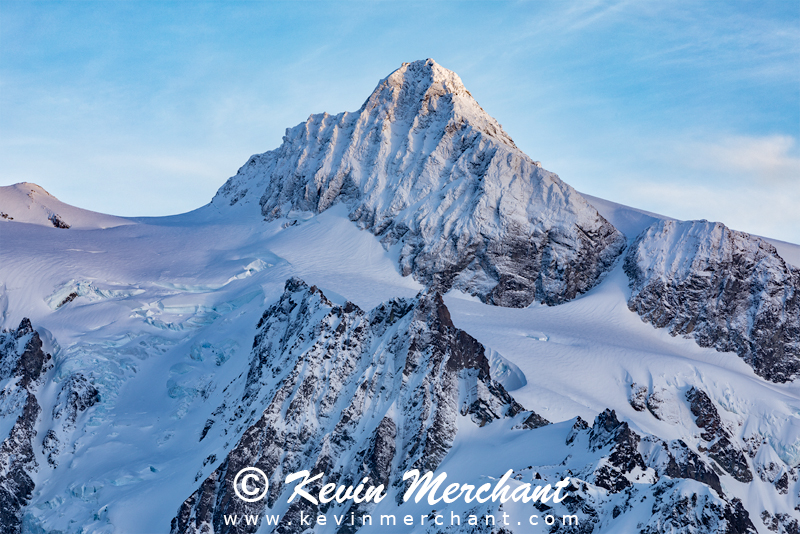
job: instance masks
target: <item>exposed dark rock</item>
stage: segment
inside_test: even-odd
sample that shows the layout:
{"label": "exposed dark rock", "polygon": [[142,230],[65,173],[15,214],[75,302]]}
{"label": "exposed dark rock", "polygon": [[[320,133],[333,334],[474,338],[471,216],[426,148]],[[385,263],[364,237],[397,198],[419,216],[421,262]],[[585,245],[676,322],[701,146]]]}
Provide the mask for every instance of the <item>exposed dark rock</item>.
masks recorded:
{"label": "exposed dark rock", "polygon": [[70,225],[63,220],[58,214],[52,212],[48,218],[52,224],[55,228],[68,229],[70,228]]}
{"label": "exposed dark rock", "polygon": [[637,411],[644,411],[647,407],[647,396],[648,390],[646,386],[641,386],[635,383],[631,383],[631,390],[629,400],[630,405]]}
{"label": "exposed dark rock", "polygon": [[589,424],[584,420],[580,417],[577,417],[575,422],[571,430],[566,439],[565,445],[570,445],[580,433],[590,428]]}
{"label": "exposed dark rock", "polygon": [[766,510],[763,510],[761,516],[762,522],[770,531],[779,534],[800,534],[800,521],[784,513],[780,513],[772,514]]}
{"label": "exposed dark rock", "polygon": [[550,422],[546,419],[534,412],[530,412],[530,415],[524,420],[522,424],[522,428],[529,429],[533,429],[548,425]]}
{"label": "exposed dark rock", "polygon": [[673,478],[681,478],[692,479],[702,483],[714,489],[719,495],[723,494],[719,478],[716,473],[705,464],[705,462],[681,440],[677,440],[669,443],[669,462],[664,474]]}
{"label": "exposed dark rock", "polygon": [[627,423],[618,421],[615,411],[607,410],[597,416],[590,432],[589,443],[594,450],[610,447],[611,451],[607,461],[595,471],[595,484],[612,492],[619,492],[632,484],[625,475],[631,473],[637,468],[644,472],[647,468],[641,455],[638,450],[640,437],[630,429]]}
{"label": "exposed dark rock", "polygon": [[[390,301],[366,312],[351,303],[341,306],[331,303],[320,290],[295,278],[287,280],[283,296],[262,315],[254,342],[250,368],[241,388],[241,401],[229,403],[239,407],[227,416],[226,425],[247,425],[240,440],[217,469],[183,505],[173,523],[173,532],[199,532],[209,524],[217,534],[235,531],[223,522],[225,514],[256,514],[286,498],[283,484],[286,474],[303,470],[326,475],[310,487],[319,489],[325,482],[355,486],[366,477],[369,485],[402,486],[402,479],[389,471],[394,461],[400,474],[410,469],[435,470],[451,447],[458,429],[456,421],[459,415],[468,415],[479,427],[501,418],[519,417],[520,428],[546,425],[546,420],[522,408],[492,377],[483,345],[454,326],[440,294],[422,294],[415,299]],[[254,466],[271,475],[269,494],[263,501],[252,503],[241,502],[229,489],[240,468]],[[299,516],[324,512],[328,506],[297,499],[290,504],[276,533],[300,533]],[[366,512],[370,506],[365,503],[348,511]],[[345,456],[354,458],[343,466],[339,462]],[[255,421],[250,425],[248,413],[256,412]],[[240,525],[238,532],[250,532]]]}
{"label": "exposed dark rock", "polygon": [[74,291],[70,293],[58,304],[57,304],[56,308],[59,308],[72,301],[76,298],[78,297],[78,293]]}
{"label": "exposed dark rock", "polygon": [[753,477],[748,465],[746,455],[732,443],[732,437],[724,427],[714,404],[705,392],[696,388],[691,388],[685,396],[690,403],[690,408],[696,419],[695,421],[698,427],[705,431],[700,436],[708,442],[708,454],[723,469],[741,482],[751,482]]}
{"label": "exposed dark rock", "polygon": [[50,358],[43,351],[40,337],[26,317],[16,330],[0,333],[0,379],[10,379],[2,393],[6,405],[11,407],[9,413],[3,413],[2,417],[16,417],[16,421],[7,436],[0,436],[4,440],[0,444],[0,522],[3,534],[15,534],[20,532],[23,510],[32,495],[34,484],[30,474],[38,468],[33,448],[36,432],[35,428],[41,409],[35,395],[37,382]]}
{"label": "exposed dark rock", "polygon": [[657,328],[668,328],[671,335],[690,335],[700,346],[735,352],[747,362],[759,376],[774,382],[791,381],[800,371],[800,270],[785,262],[770,243],[745,233],[731,230],[722,224],[703,221],[659,221],[650,226],[631,246],[626,256],[624,267],[629,277],[632,293],[627,306]]}
{"label": "exposed dark rock", "polygon": [[708,495],[694,494],[687,496],[681,494],[674,481],[662,482],[656,493],[656,501],[653,506],[651,520],[639,531],[643,534],[661,534],[667,532],[677,532],[689,534],[703,534],[712,532],[716,534],[753,534],[757,532],[746,510],[738,499],[721,503],[711,500]]}
{"label": "exposed dark rock", "polygon": [[784,494],[784,495],[788,493],[788,486],[789,480],[788,473],[784,472],[774,483],[774,485],[779,494]]}
{"label": "exposed dark rock", "polygon": [[56,433],[53,429],[49,429],[45,435],[42,442],[42,454],[46,456],[49,465],[53,468],[59,467],[57,458],[60,451],[60,441]]}
{"label": "exposed dark rock", "polygon": [[203,440],[207,435],[209,431],[213,425],[215,421],[212,419],[208,419],[205,424],[203,429],[202,429],[199,441],[203,441]]}
{"label": "exposed dark rock", "polygon": [[21,378],[20,386],[27,387],[38,379],[50,357],[42,351],[42,342],[37,332],[33,328],[29,319],[25,317],[16,330],[0,333],[0,379],[15,376]]}

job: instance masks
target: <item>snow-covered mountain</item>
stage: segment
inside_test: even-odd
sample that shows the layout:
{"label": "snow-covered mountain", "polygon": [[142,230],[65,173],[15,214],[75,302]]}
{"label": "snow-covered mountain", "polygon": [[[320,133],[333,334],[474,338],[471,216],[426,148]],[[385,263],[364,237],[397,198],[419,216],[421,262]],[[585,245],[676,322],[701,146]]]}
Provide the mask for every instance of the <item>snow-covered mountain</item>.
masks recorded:
{"label": "snow-covered mountain", "polygon": [[[36,200],[41,216],[0,220],[0,503],[2,533],[83,532],[147,534],[157,532],[386,532],[386,527],[335,522],[335,517],[397,514],[395,532],[796,533],[800,530],[800,411],[797,244],[776,243],[704,221],[683,222],[580,194],[522,154],[494,120],[477,105],[455,74],[428,60],[404,65],[383,81],[358,112],[315,116],[288,132],[281,148],[251,158],[206,207],[175,217],[117,220],[87,211],[80,223],[73,208],[43,197],[31,183],[0,189],[0,209]],[[494,484],[511,468],[508,485],[552,484],[569,477],[569,498],[559,503],[402,502],[404,470],[414,467],[448,473],[448,483]],[[287,502],[292,488],[283,483],[288,472],[325,472],[322,483],[385,485],[387,498],[376,504]],[[232,496],[231,481],[243,466],[257,466],[272,477],[266,499],[249,504]],[[300,512],[327,514],[327,525],[300,526]],[[498,525],[467,525],[467,516],[494,514]],[[52,222],[48,208],[72,225],[68,230]],[[578,526],[561,525],[562,515],[576,515]],[[241,521],[254,513],[263,518],[256,526]],[[535,513],[543,521],[535,528],[526,521]]]}
{"label": "snow-covered mountain", "polygon": [[77,229],[108,228],[132,223],[129,220],[119,217],[97,213],[72,206],[62,202],[50,194],[40,186],[30,183],[20,183],[14,185],[0,187],[0,222],[7,221],[12,221],[43,225],[64,229],[73,228]]}
{"label": "snow-covered mountain", "polygon": [[[549,422],[521,407],[491,375],[484,347],[467,333],[455,328],[439,294],[424,294],[412,299],[395,299],[366,313],[351,302],[336,306],[318,289],[294,278],[287,281],[285,292],[260,318],[247,375],[232,384],[214,417],[208,420],[203,431],[228,434],[228,427],[237,426],[241,439],[199,489],[186,500],[173,524],[173,532],[238,531],[224,522],[224,515],[262,514],[267,507],[294,522],[300,532],[299,512],[312,515],[335,510],[336,504],[318,507],[301,500],[286,506],[287,489],[282,482],[287,474],[303,470],[325,474],[326,482],[354,486],[365,477],[388,488],[402,486],[395,473],[412,469],[435,470],[451,449],[460,425],[468,420],[481,427],[497,419],[512,418],[520,429],[538,428]],[[271,474],[269,498],[257,503],[247,503],[233,497],[229,490],[239,470],[254,465]],[[345,505],[339,513],[369,513],[368,506]]]}
{"label": "snow-covered mountain", "polygon": [[704,221],[659,221],[646,229],[631,246],[625,260],[625,268],[631,280],[632,293],[628,306],[657,327],[668,327],[673,334],[691,335],[701,346],[712,346],[722,351],[737,352],[761,377],[778,382],[793,380],[800,371],[800,270],[784,261],[773,246],[762,239],[729,229],[723,224]]}
{"label": "snow-covered mountain", "polygon": [[503,306],[525,307],[535,300],[552,305],[570,300],[592,288],[620,254],[626,241],[579,193],[519,150],[500,125],[479,106],[456,74],[429,60],[405,64],[382,81],[357,113],[311,115],[306,122],[287,130],[281,148],[252,157],[219,191],[213,202],[222,209],[241,203],[257,203],[264,218],[269,221],[303,212],[319,213],[340,202],[347,206],[349,219],[378,236],[385,247],[397,254],[401,272],[442,291],[454,288],[478,296],[484,301]]}

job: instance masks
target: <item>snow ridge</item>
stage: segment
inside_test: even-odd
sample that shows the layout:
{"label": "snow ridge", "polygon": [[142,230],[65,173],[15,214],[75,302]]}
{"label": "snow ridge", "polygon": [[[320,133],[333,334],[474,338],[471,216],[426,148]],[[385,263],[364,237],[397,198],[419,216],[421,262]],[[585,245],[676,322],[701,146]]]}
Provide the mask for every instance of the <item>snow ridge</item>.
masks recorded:
{"label": "snow ridge", "polygon": [[130,220],[119,217],[89,211],[62,202],[37,184],[24,182],[12,185],[0,187],[0,223],[18,222],[33,224],[60,229],[87,229],[108,228],[131,224]]}

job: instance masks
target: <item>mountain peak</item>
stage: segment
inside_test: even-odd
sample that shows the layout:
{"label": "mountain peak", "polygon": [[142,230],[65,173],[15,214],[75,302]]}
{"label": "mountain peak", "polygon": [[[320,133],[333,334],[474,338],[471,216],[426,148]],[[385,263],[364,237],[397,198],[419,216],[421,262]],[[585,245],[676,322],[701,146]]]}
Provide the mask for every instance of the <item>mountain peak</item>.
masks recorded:
{"label": "mountain peak", "polygon": [[254,156],[219,191],[213,202],[218,208],[252,205],[267,222],[286,217],[286,225],[298,224],[288,214],[305,211],[319,213],[338,203],[346,203],[350,220],[375,234],[387,250],[396,246],[400,273],[414,276],[426,286],[445,292],[455,287],[496,305],[523,307],[535,300],[552,304],[571,299],[595,285],[625,247],[625,238],[573,189],[518,149],[496,120],[480,107],[456,74],[429,59],[405,64],[380,81],[361,109],[354,113],[312,115],[307,122],[287,130],[282,146],[273,151]]}
{"label": "mountain peak", "polygon": [[106,228],[128,224],[132,224],[128,220],[114,216],[102,214],[83,209],[64,203],[36,183],[23,182],[12,185],[0,187],[0,222],[12,221],[62,229],[75,228],[75,229]]}
{"label": "mountain peak", "polygon": [[37,184],[30,182],[20,182],[9,187],[11,187],[24,192],[30,197],[33,198],[32,195],[37,194],[41,194],[45,195],[49,197],[56,198],[48,192],[41,186]]}
{"label": "mountain peak", "polygon": [[385,90],[396,91],[405,91],[421,97],[430,96],[429,93],[434,93],[438,96],[448,94],[468,97],[472,100],[472,96],[467,90],[460,78],[456,73],[441,66],[432,59],[428,58],[427,60],[420,60],[404,64],[381,81],[367,102],[380,99]]}
{"label": "mountain peak", "polygon": [[429,58],[403,64],[380,82],[361,108],[361,113],[374,114],[380,120],[414,122],[440,122],[444,124],[462,125],[466,123],[494,139],[512,147],[517,148],[510,136],[502,130],[502,126],[479,105],[457,74]]}

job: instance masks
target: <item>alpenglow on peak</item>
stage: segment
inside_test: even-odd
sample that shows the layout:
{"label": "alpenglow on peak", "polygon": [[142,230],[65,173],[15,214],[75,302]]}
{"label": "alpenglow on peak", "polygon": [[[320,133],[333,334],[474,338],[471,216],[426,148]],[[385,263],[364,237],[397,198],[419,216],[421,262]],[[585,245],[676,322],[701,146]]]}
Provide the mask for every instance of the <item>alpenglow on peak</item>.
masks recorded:
{"label": "alpenglow on peak", "polygon": [[319,213],[336,204],[346,204],[351,221],[378,236],[385,248],[398,250],[400,271],[441,292],[458,288],[494,305],[522,307],[536,300],[550,305],[568,301],[594,286],[622,252],[626,239],[578,193],[517,148],[495,119],[480,107],[456,74],[429,59],[404,64],[380,82],[358,112],[312,114],[306,122],[287,130],[280,148],[254,156],[219,190],[212,203],[222,210],[256,211],[267,221],[275,221],[297,211]]}
{"label": "alpenglow on peak", "polygon": [[456,118],[467,120],[476,128],[500,141],[515,147],[514,142],[497,121],[482,109],[455,72],[445,68],[430,59],[406,63],[381,81],[361,108],[368,112],[384,113],[391,119],[407,116],[425,115],[433,111],[444,111]]}

